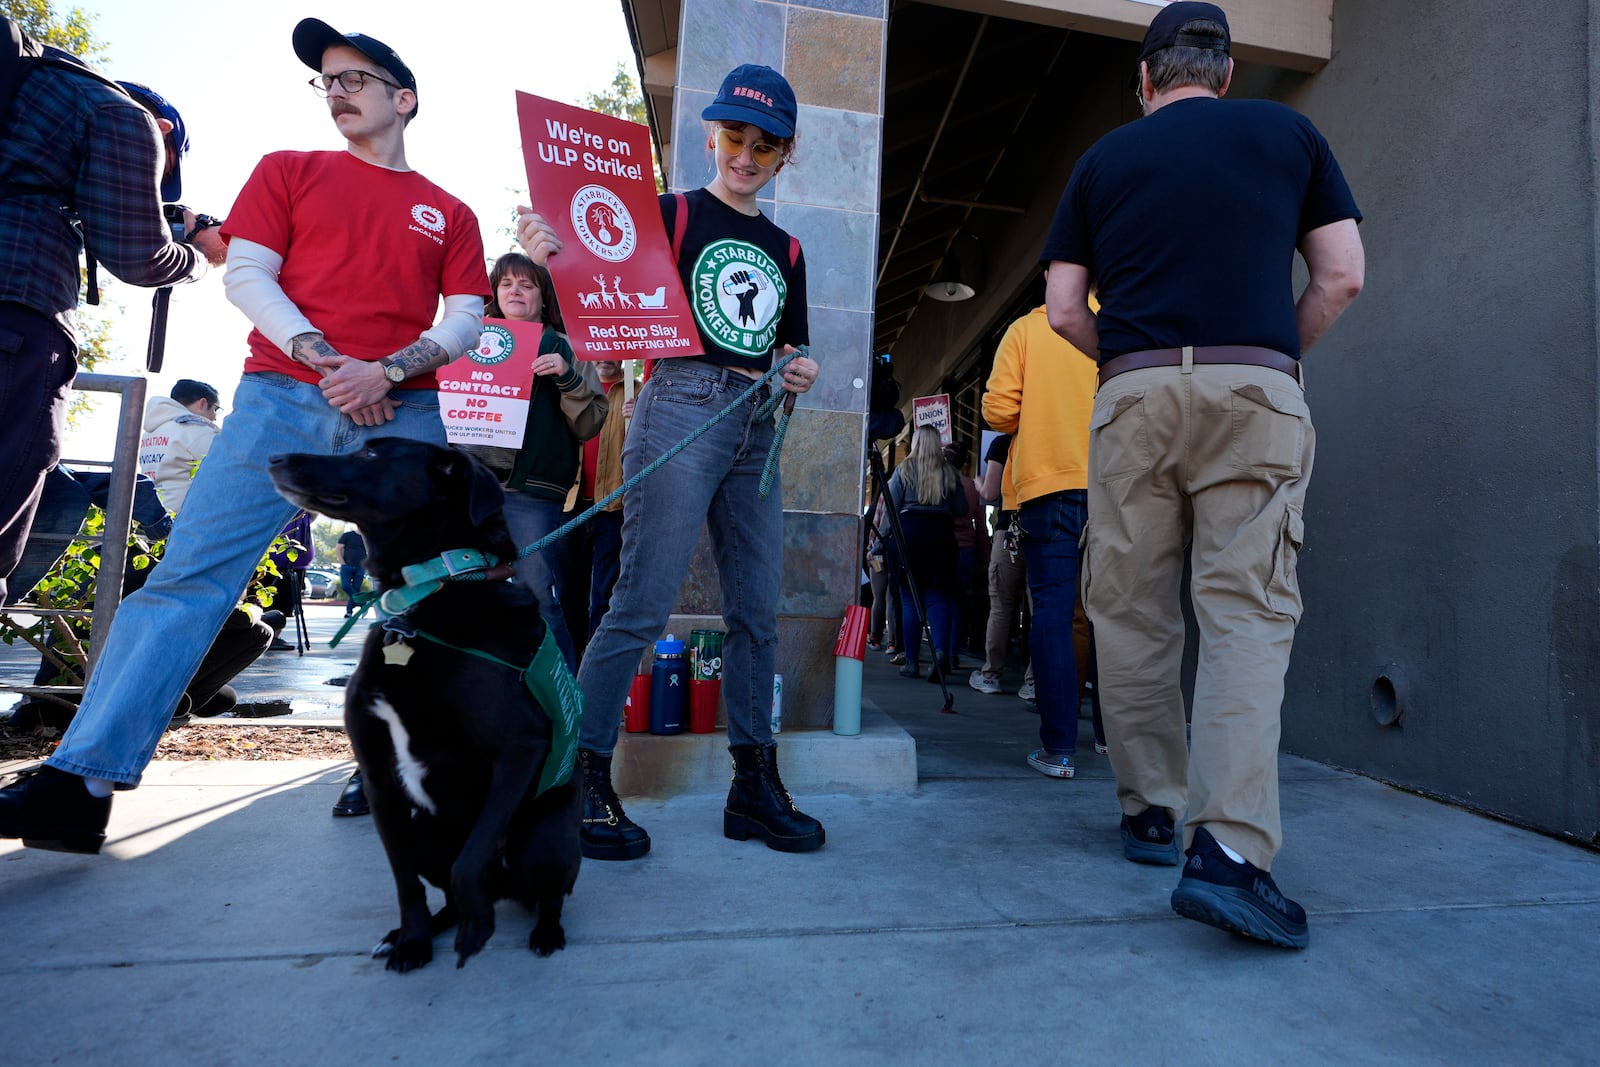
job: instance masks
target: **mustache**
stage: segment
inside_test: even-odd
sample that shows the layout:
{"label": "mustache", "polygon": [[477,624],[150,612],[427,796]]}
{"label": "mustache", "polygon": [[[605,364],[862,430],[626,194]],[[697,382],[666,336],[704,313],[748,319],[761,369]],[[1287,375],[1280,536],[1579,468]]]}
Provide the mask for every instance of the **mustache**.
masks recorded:
{"label": "mustache", "polygon": [[360,109],[348,101],[340,100],[333,100],[330,105],[330,109],[333,116],[337,116],[343,114],[360,114]]}

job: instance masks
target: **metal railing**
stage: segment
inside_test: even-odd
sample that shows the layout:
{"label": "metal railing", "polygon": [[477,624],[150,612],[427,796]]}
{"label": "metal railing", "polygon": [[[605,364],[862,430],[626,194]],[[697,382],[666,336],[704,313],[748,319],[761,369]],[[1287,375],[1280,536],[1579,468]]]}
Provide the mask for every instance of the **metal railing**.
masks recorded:
{"label": "metal railing", "polygon": [[[138,454],[147,387],[145,377],[79,373],[72,384],[75,390],[120,394],[120,408],[112,460],[62,460],[72,465],[110,467],[110,482],[105,511],[104,537],[92,611],[77,609],[48,609],[16,604],[9,609],[17,613],[36,616],[91,617],[93,639],[89,645],[85,679],[93,669],[98,652],[120,606],[132,519],[134,487],[138,469]],[[81,692],[82,686],[42,687],[47,693]],[[27,693],[41,687],[0,685],[0,690]]]}

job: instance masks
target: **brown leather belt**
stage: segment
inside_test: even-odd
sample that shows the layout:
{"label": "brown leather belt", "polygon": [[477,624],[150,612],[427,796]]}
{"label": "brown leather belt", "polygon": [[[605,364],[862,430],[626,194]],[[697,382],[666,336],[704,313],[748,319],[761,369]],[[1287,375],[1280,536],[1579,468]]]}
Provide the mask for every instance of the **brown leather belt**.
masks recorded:
{"label": "brown leather belt", "polygon": [[[1254,346],[1207,346],[1192,348],[1192,363],[1204,365],[1228,364],[1264,367],[1277,370],[1300,379],[1300,366],[1298,360],[1278,351]],[[1181,366],[1184,362],[1184,348],[1167,348],[1166,349],[1134,351],[1114,357],[1099,365],[1098,383],[1102,386],[1111,379],[1125,372],[1155,367]]]}

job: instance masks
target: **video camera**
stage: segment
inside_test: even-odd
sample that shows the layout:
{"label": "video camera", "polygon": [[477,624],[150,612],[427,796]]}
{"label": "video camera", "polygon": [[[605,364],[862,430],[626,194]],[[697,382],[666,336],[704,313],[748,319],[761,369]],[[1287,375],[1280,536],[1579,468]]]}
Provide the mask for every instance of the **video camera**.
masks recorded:
{"label": "video camera", "polygon": [[895,438],[905,426],[905,417],[898,409],[900,386],[894,378],[890,355],[886,353],[873,356],[870,380],[868,442]]}
{"label": "video camera", "polygon": [[163,205],[163,214],[169,226],[174,241],[180,243],[191,243],[194,235],[203,229],[220,226],[223,220],[201,213],[195,213],[196,221],[193,230],[187,229],[184,212],[191,210],[180,204],[168,203]]}

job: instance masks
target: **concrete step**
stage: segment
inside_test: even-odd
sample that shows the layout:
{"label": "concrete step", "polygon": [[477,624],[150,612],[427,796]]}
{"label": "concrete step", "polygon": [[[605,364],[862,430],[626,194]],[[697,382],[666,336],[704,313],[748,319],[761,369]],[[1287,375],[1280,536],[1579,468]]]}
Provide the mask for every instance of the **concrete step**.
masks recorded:
{"label": "concrete step", "polygon": [[[913,737],[874,707],[863,705],[861,734],[843,737],[826,730],[782,731],[777,737],[779,765],[784,784],[797,796],[827,793],[860,794],[915,792],[918,782],[916,744]],[[732,771],[725,728],[706,734],[685,733],[669,736],[622,733],[614,754],[613,783],[620,795],[662,798],[687,794],[726,793]]]}

